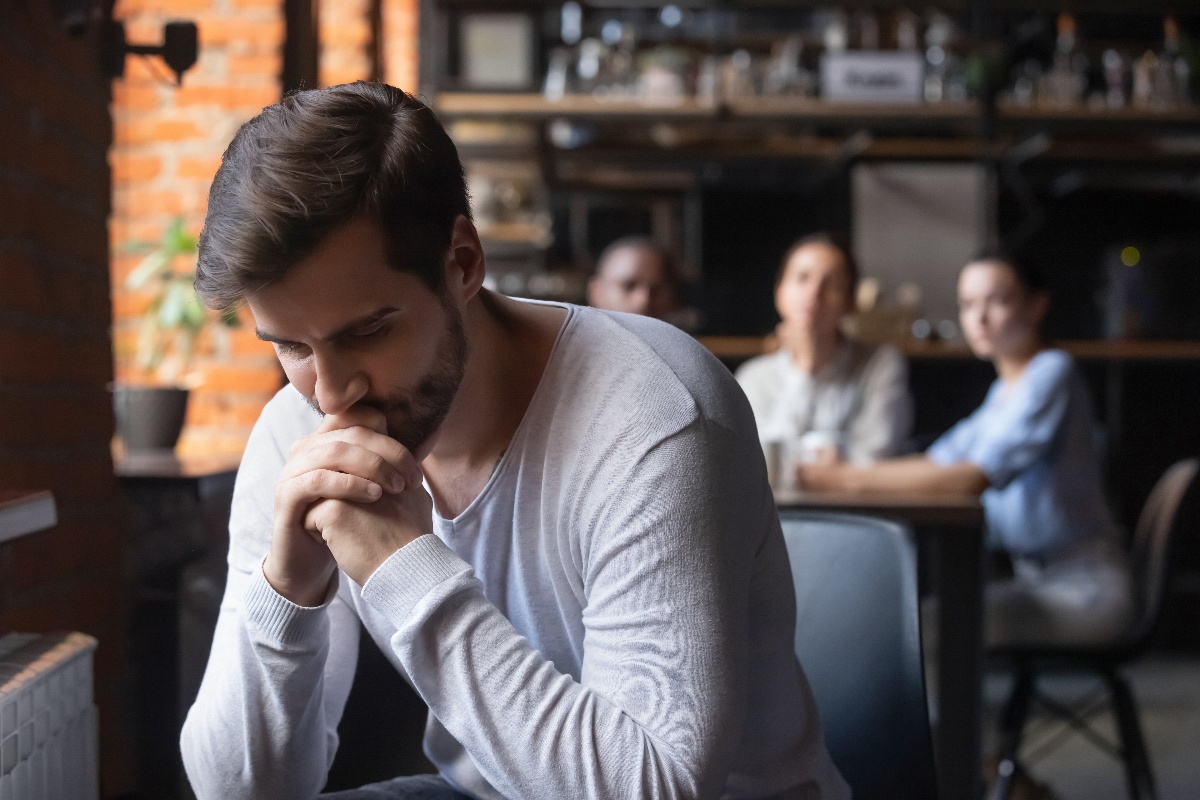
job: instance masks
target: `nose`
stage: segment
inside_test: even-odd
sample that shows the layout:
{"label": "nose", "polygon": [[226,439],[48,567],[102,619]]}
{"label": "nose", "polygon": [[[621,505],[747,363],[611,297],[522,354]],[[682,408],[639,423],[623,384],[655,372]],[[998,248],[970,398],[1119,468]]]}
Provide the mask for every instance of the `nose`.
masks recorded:
{"label": "nose", "polygon": [[344,413],[365,396],[369,389],[369,381],[365,375],[343,360],[327,357],[317,357],[316,380],[314,388],[314,398],[319,408],[326,414],[337,415]]}

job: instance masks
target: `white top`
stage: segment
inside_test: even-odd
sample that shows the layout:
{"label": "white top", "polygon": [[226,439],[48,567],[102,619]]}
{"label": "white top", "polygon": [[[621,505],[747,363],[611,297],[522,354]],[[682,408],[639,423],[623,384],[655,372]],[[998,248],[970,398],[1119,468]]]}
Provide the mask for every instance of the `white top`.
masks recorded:
{"label": "white top", "polygon": [[796,613],[788,560],[749,409],[726,369],[691,338],[667,324],[641,317],[568,306],[568,316],[524,419],[486,487],[456,520],[435,518],[435,536],[423,536],[392,555],[361,589],[344,575],[331,602],[314,609],[295,606],[271,590],[260,569],[270,539],[273,490],[291,442],[315,429],[319,419],[295,390],[286,387],[269,403],[253,432],[237,482],[232,511],[229,578],[206,675],[183,729],[182,748],[187,773],[200,800],[316,797],[338,745],[336,729],[354,673],[358,620],[430,706],[425,751],[451,785],[478,798],[764,797],[847,798],[850,793],[827,755],[809,689],[792,651]]}
{"label": "white top", "polygon": [[790,441],[813,431],[835,434],[846,458],[854,463],[866,463],[901,453],[912,426],[913,408],[908,386],[906,363],[899,352],[890,345],[873,346],[845,340],[829,364],[815,374],[806,373],[796,367],[789,353],[785,349],[749,360],[737,370],[736,377],[750,401],[761,439]]}

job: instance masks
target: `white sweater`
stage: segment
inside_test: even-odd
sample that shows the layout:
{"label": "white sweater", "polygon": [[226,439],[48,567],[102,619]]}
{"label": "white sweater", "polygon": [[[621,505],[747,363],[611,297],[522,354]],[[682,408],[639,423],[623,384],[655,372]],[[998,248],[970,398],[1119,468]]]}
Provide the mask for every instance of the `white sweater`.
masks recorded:
{"label": "white sweater", "polygon": [[189,777],[200,800],[308,800],[320,792],[338,744],[336,728],[354,675],[359,617],[384,653],[431,707],[424,748],[443,776],[462,792],[481,798],[790,797],[838,799],[850,794],[825,751],[809,688],[792,653],[795,613],[790,571],[749,406],[725,369],[685,334],[654,320],[572,307],[524,420],[486,487],[457,519],[435,518],[435,531],[394,553],[361,588],[342,574],[335,596],[318,609],[295,606],[272,590],[260,570],[270,540],[274,488],[291,442],[315,429],[318,419],[294,388],[285,388],[268,404],[250,439],[233,498],[228,582],[204,683],[183,729],[182,750]]}
{"label": "white sweater", "polygon": [[749,360],[738,369],[736,377],[750,402],[762,439],[788,441],[813,431],[835,434],[847,460],[861,464],[900,454],[912,427],[913,407],[908,388],[907,367],[903,356],[891,345],[874,346],[847,341],[842,343],[833,361],[818,373],[810,375],[798,369],[787,351],[783,350]]}

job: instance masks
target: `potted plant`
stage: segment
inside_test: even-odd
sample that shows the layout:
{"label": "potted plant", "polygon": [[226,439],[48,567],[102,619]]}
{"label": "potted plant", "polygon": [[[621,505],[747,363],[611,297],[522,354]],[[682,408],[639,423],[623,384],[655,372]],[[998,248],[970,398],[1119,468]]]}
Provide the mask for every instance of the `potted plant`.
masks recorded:
{"label": "potted plant", "polygon": [[[190,369],[198,340],[204,329],[211,328],[220,348],[223,329],[239,325],[236,311],[232,308],[218,314],[206,310],[197,297],[194,286],[198,239],[185,231],[182,218],[176,217],[126,280],[126,287],[133,291],[149,291],[153,294],[140,325],[135,363],[145,380],[135,385],[122,383],[114,389],[114,403],[118,433],[129,450],[170,449],[175,446],[184,423],[189,392],[196,380]],[[140,250],[148,245],[134,245]]]}

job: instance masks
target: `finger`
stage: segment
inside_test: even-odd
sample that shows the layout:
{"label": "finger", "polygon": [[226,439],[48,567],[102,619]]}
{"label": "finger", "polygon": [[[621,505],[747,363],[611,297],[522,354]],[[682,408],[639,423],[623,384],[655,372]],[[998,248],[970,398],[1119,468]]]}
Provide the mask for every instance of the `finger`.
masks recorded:
{"label": "finger", "polygon": [[405,480],[408,485],[419,484],[424,477],[417,458],[398,442],[390,437],[360,426],[331,432],[322,435],[321,442],[332,441],[342,441],[376,453],[389,463]]}
{"label": "finger", "polygon": [[386,459],[376,452],[350,442],[340,441],[329,441],[302,454],[288,465],[290,477],[298,477],[308,472],[326,470],[348,474],[376,483],[386,491],[399,494],[409,484],[408,479]]}
{"label": "finger", "polygon": [[338,415],[327,415],[323,420],[317,432],[326,432],[360,426],[381,434],[386,434],[387,426],[385,415],[379,410],[363,406],[355,406]]}
{"label": "finger", "polygon": [[306,511],[302,527],[316,538],[324,542],[323,531],[330,527],[332,523],[332,517],[337,513],[336,500],[323,500],[314,504]]}
{"label": "finger", "polygon": [[310,505],[325,500],[342,500],[356,502],[375,502],[382,494],[382,487],[378,484],[351,474],[330,470],[319,469],[308,472],[280,483],[278,489],[284,496],[287,507],[295,509],[307,509]]}

